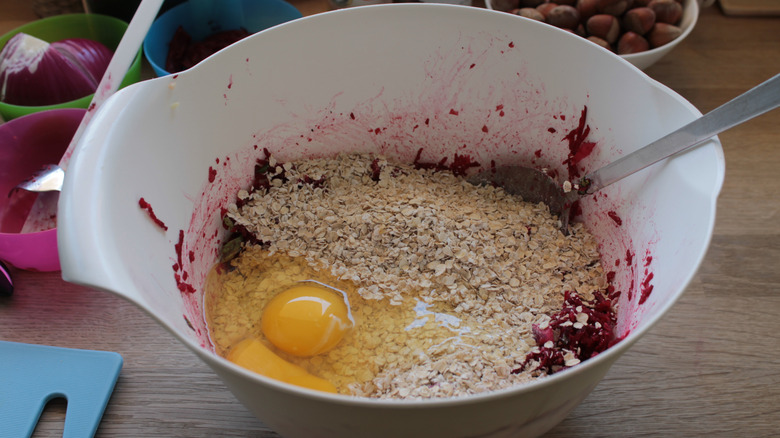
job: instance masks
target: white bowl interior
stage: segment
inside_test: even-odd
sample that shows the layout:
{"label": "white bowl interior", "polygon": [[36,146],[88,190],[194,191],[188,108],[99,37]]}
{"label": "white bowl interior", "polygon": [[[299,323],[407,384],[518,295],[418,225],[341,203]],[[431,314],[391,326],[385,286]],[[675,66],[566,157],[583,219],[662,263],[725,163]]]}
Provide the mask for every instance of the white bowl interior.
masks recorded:
{"label": "white bowl interior", "polygon": [[[698,111],[678,95],[647,77],[632,65],[588,42],[558,29],[498,12],[460,6],[407,4],[352,8],[305,18],[259,33],[219,53],[192,70],[128,87],[108,101],[93,119],[71,163],[60,204],[59,242],[63,275],[67,280],[111,291],[137,303],[226,377],[294,398],[318,398],[245,373],[213,355],[202,315],[202,283],[226,235],[220,224],[221,209],[250,181],[255,160],[265,147],[281,160],[359,150],[373,151],[411,161],[420,148],[428,159],[467,153],[481,163],[533,164],[563,170],[568,151],[564,136],[577,126],[584,109],[596,150],[581,165],[589,171],[643,145],[699,116]],[[725,169],[718,139],[626,179],[583,202],[584,220],[599,240],[605,265],[615,272],[614,286],[620,291],[618,336],[636,339],[677,300],[703,259],[712,231],[716,201]],[[618,353],[608,352],[579,366],[599,380]],[[143,197],[169,229],[163,231],[138,204]],[[277,411],[266,421],[284,428],[295,422]],[[468,426],[476,433],[494,424]],[[546,41],[542,44],[522,44],[526,41]],[[504,394],[520,394],[522,387]],[[588,391],[596,382],[585,382]]]}

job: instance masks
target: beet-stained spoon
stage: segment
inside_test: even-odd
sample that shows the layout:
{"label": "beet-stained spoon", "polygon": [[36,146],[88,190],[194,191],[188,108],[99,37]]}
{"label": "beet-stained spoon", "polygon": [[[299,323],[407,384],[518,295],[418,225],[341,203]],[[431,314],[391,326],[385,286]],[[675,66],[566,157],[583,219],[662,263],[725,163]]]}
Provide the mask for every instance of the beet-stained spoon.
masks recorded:
{"label": "beet-stained spoon", "polygon": [[671,133],[625,156],[586,175],[579,180],[560,184],[541,171],[533,168],[518,166],[506,166],[486,170],[469,177],[470,182],[477,185],[492,184],[501,187],[509,193],[520,196],[526,201],[534,203],[542,202],[549,206],[551,212],[560,216],[561,231],[568,236],[570,209],[574,202],[630,175],[673,155],[689,150],[720,133],[780,106],[780,73],[699,118]]}

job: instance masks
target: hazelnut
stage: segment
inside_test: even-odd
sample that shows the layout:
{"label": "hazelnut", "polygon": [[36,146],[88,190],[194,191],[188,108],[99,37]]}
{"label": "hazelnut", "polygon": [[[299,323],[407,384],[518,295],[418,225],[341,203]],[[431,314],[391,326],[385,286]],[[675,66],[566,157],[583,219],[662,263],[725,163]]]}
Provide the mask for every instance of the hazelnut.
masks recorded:
{"label": "hazelnut", "polygon": [[647,36],[649,43],[652,48],[656,48],[664,45],[679,37],[682,33],[682,28],[666,23],[657,22],[650,31]]}
{"label": "hazelnut", "polygon": [[519,3],[519,8],[530,7],[530,8],[534,8],[544,3],[546,1],[544,0],[520,0]]}
{"label": "hazelnut", "polygon": [[597,9],[600,13],[605,14],[616,16],[621,16],[628,8],[628,0],[598,0]]}
{"label": "hazelnut", "polygon": [[634,8],[639,7],[647,7],[651,0],[633,0],[633,5],[632,5]]}
{"label": "hazelnut", "polygon": [[623,20],[624,28],[625,30],[634,32],[640,35],[644,35],[652,28],[655,23],[655,14],[652,9],[645,7],[638,7],[630,10],[624,15]]}
{"label": "hazelnut", "polygon": [[598,0],[578,0],[576,7],[580,15],[582,20],[586,20],[597,13],[597,6]]}
{"label": "hazelnut", "polygon": [[560,5],[576,6],[577,0],[556,0],[556,3]]}
{"label": "hazelnut", "polygon": [[545,18],[545,20],[547,16],[551,10],[558,6],[558,4],[556,3],[549,2],[547,3],[543,3],[536,7],[536,8]]}
{"label": "hazelnut", "polygon": [[517,10],[515,13],[520,16],[538,21],[545,22],[545,18],[544,15],[534,8],[529,7],[525,7]]}
{"label": "hazelnut", "polygon": [[681,4],[674,0],[652,0],[647,6],[655,12],[657,22],[671,24],[677,24],[682,16],[683,9]]}
{"label": "hazelnut", "polygon": [[547,23],[556,27],[573,30],[576,29],[580,21],[580,17],[579,13],[575,7],[568,5],[559,5],[549,11],[546,17]]}
{"label": "hazelnut", "polygon": [[611,51],[612,50],[611,46],[608,42],[601,38],[594,36],[590,36],[586,39],[606,49]]}
{"label": "hazelnut", "polygon": [[597,14],[588,19],[585,27],[588,35],[598,37],[606,41],[611,44],[618,40],[620,32],[620,26],[618,20],[614,16],[605,14]]}
{"label": "hazelnut", "polygon": [[641,52],[649,50],[650,47],[648,41],[642,36],[634,32],[628,31],[621,36],[617,44],[617,52],[619,55],[623,55]]}
{"label": "hazelnut", "polygon": [[491,0],[492,8],[499,11],[510,11],[518,7],[518,0]]}

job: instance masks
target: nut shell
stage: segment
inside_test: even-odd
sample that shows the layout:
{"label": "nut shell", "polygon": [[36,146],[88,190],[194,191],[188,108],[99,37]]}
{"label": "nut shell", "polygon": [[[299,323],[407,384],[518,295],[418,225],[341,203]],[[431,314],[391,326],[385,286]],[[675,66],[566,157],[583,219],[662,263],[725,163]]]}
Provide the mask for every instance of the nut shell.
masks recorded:
{"label": "nut shell", "polygon": [[647,6],[654,11],[657,22],[671,24],[677,24],[682,17],[683,9],[681,4],[674,0],[652,0]]}
{"label": "nut shell", "polygon": [[682,33],[682,28],[666,23],[657,22],[648,34],[647,39],[651,48],[656,48],[664,45],[679,37]]}
{"label": "nut shell", "polygon": [[491,0],[491,4],[494,9],[501,11],[509,11],[518,8],[518,0]]}
{"label": "nut shell", "polygon": [[592,16],[598,14],[598,0],[578,0],[576,7],[581,16],[581,20],[585,21]]}
{"label": "nut shell", "polygon": [[638,7],[627,11],[623,18],[623,23],[625,31],[630,31],[640,35],[644,35],[651,30],[656,21],[655,13],[652,9],[645,7]]}
{"label": "nut shell", "polygon": [[586,31],[589,36],[595,36],[604,40],[611,44],[615,43],[620,35],[620,26],[618,20],[614,16],[606,14],[598,14],[589,18],[586,23]]}
{"label": "nut shell", "polygon": [[617,44],[617,53],[620,55],[624,55],[643,52],[649,50],[650,46],[647,40],[642,36],[636,33],[630,31],[623,34],[620,38]]}
{"label": "nut shell", "polygon": [[547,23],[560,28],[575,30],[578,26],[580,22],[580,15],[578,11],[575,7],[568,5],[559,5],[549,11],[546,18]]}
{"label": "nut shell", "polygon": [[543,3],[536,7],[536,8],[545,18],[546,19],[548,15],[551,10],[558,6],[558,4],[556,3],[549,2],[547,3]]}
{"label": "nut shell", "polygon": [[515,14],[523,17],[543,22],[545,22],[545,16],[535,8],[526,7],[516,10]]}
{"label": "nut shell", "polygon": [[618,17],[622,15],[629,7],[629,0],[598,0],[598,6],[597,10],[602,14],[606,14]]}
{"label": "nut shell", "polygon": [[602,47],[611,51],[612,51],[612,47],[611,46],[608,42],[601,38],[594,36],[588,36],[587,39],[592,42]]}

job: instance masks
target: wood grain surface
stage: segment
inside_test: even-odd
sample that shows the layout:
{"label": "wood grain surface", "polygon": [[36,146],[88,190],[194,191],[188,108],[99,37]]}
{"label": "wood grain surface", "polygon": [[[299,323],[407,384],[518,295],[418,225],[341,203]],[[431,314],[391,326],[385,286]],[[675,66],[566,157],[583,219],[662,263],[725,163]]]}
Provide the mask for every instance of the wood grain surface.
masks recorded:
{"label": "wood grain surface", "polygon": [[723,10],[726,15],[743,16],[780,16],[780,1],[776,0],[718,0]]}
{"label": "wood grain surface", "polygon": [[[720,135],[726,155],[726,174],[712,246],[693,284],[663,320],[618,361],[594,391],[574,412],[546,436],[551,437],[767,437],[780,435],[780,317],[780,192],[777,185],[780,166],[780,111],[776,111]],[[101,437],[277,437],[238,403],[212,371],[143,312],[114,295],[64,283],[58,273],[15,272],[17,290],[13,297],[0,299],[0,340],[78,348],[116,351],[124,357],[124,366],[97,435]],[[697,28],[670,55],[648,70],[647,74],[681,94],[704,113],[780,71],[780,19],[727,17],[715,6],[703,10]],[[35,18],[30,1],[0,0],[0,34]],[[46,408],[34,436],[61,436],[66,404],[57,400]],[[325,0],[292,0],[306,16],[328,9]]]}

